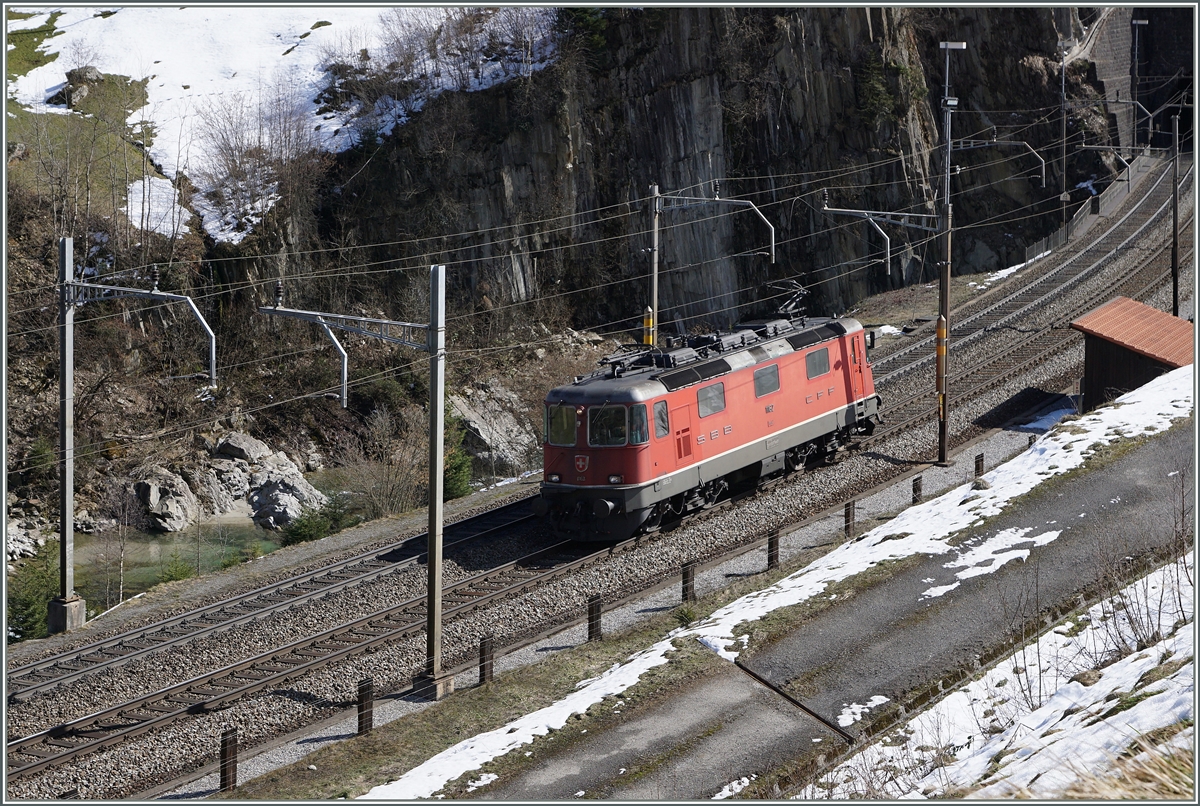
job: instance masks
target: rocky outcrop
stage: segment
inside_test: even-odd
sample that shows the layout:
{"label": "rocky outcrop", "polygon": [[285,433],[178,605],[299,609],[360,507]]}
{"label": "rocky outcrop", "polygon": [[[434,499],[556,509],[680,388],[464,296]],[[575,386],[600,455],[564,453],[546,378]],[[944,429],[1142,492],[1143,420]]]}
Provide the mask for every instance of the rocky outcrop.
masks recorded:
{"label": "rocky outcrop", "polygon": [[185,529],[200,516],[201,510],[199,502],[185,480],[179,475],[161,467],[153,467],[145,478],[134,484],[134,491],[145,506],[152,528],[162,531],[175,532]]}
{"label": "rocky outcrop", "polygon": [[[134,485],[134,490],[147,509],[151,528],[163,531],[181,531],[206,512],[217,514],[234,511],[240,501],[248,501],[253,512],[254,521],[265,528],[281,528],[307,509],[321,507],[328,499],[304,479],[301,469],[282,452],[273,452],[265,443],[243,433],[231,432],[216,442],[212,454],[198,467],[190,467],[177,474],[163,467],[153,467],[145,477]],[[320,459],[314,446],[310,446],[309,464]]]}
{"label": "rocky outcrop", "polygon": [[53,526],[42,517],[14,518],[11,513],[7,522],[5,540],[6,557],[8,564],[8,572],[12,572],[14,562],[23,558],[35,556],[39,548],[45,544],[47,540],[53,537]]}
{"label": "rocky outcrop", "polygon": [[249,479],[249,485],[252,490],[248,500],[254,512],[254,522],[265,528],[276,529],[282,527],[302,514],[304,510],[320,507],[329,499],[305,480],[299,468],[280,451],[264,458]]}
{"label": "rocky outcrop", "polygon": [[272,453],[271,449],[263,442],[240,432],[232,432],[220,440],[215,453],[254,463],[258,462]]}
{"label": "rocky outcrop", "polygon": [[95,66],[86,66],[69,70],[66,75],[67,83],[48,99],[47,103],[55,105],[64,105],[70,108],[76,108],[90,93],[90,87],[103,81],[103,75]]}
{"label": "rocky outcrop", "polygon": [[[1030,110],[1059,106],[1057,41],[1079,34],[1078,14],[1039,8],[804,7],[612,9],[597,14],[605,43],[583,56],[576,41],[547,71],[466,97],[453,92],[431,102],[382,144],[380,159],[395,167],[385,180],[355,196],[343,220],[361,242],[378,243],[423,221],[453,220],[461,231],[511,233],[454,245],[466,288],[478,310],[491,310],[549,289],[605,288],[579,301],[580,314],[595,321],[636,323],[648,301],[645,284],[619,281],[645,277],[650,267],[650,188],[713,201],[685,208],[668,200],[660,219],[659,299],[662,323],[729,325],[739,316],[768,313],[771,280],[797,278],[812,288],[811,313],[841,313],[869,293],[934,278],[941,257],[925,231],[887,224],[893,260],[890,273],[882,264],[883,241],[868,223],[821,214],[820,191],[830,185],[830,207],[934,214],[939,213],[944,57],[938,41],[965,40],[968,49],[952,53],[950,90],[963,100],[952,124],[957,137],[997,134],[1026,142],[1048,161],[1045,188],[1038,181],[1039,161],[1019,146],[1000,152],[982,148],[953,155],[963,171],[952,187],[957,194],[953,268],[961,274],[1022,262],[1025,245],[1045,236],[1058,222],[1026,212],[1058,196],[1052,147],[1058,140],[1057,121]],[[754,201],[773,227],[778,251],[774,265],[765,256],[771,236],[754,211],[717,202],[716,196]],[[1077,65],[1067,78],[1074,98],[1088,82],[1086,65]],[[1098,172],[1090,157],[1080,154],[1068,165],[1072,174]],[[344,165],[348,177],[365,167],[350,160]],[[600,221],[586,211],[606,210]]]}
{"label": "rocky outcrop", "polygon": [[208,460],[208,466],[200,475],[201,495],[206,499],[206,503],[213,513],[222,513],[232,511],[238,501],[245,499],[250,490],[250,464],[245,460],[215,456]]}
{"label": "rocky outcrop", "polygon": [[[273,452],[266,443],[240,432],[230,432],[215,442],[211,456],[194,480],[194,486],[210,511],[220,513],[233,511],[239,501],[247,501],[252,509],[254,522],[265,528],[280,528],[308,509],[322,506],[328,499],[304,479],[302,469],[282,452]],[[321,467],[322,458],[315,444],[309,442],[301,453],[306,469],[312,470]]]}
{"label": "rocky outcrop", "polygon": [[466,426],[463,447],[494,476],[517,472],[537,463],[541,442],[538,428],[526,421],[524,406],[518,396],[497,381],[475,383],[447,397],[453,412]]}
{"label": "rocky outcrop", "polygon": [[[13,563],[23,558],[33,557],[47,541],[57,539],[59,526],[57,516],[52,520],[43,512],[41,500],[35,499],[22,499],[10,493],[7,502],[7,519],[5,537],[5,546],[9,574],[14,570]],[[91,514],[86,508],[76,511],[74,526],[76,532],[91,534],[112,528],[116,523],[111,519]]]}

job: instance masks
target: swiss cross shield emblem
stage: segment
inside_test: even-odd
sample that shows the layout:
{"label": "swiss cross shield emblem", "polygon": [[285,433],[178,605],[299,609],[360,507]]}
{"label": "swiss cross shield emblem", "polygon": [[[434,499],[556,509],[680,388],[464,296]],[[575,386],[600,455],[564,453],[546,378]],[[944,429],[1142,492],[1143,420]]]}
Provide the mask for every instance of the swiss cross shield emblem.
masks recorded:
{"label": "swiss cross shield emblem", "polygon": [[589,463],[589,457],[585,455],[577,455],[575,458],[575,467],[576,471],[582,473],[587,470]]}

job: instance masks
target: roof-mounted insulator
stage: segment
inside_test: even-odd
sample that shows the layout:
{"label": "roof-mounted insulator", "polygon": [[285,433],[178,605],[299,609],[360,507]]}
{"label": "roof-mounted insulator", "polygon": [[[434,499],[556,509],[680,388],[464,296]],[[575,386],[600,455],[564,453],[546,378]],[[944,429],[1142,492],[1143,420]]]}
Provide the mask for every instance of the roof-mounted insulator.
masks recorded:
{"label": "roof-mounted insulator", "polygon": [[152,271],[151,275],[152,283],[152,292],[158,292],[159,288],[158,288],[160,276],[159,270],[156,266]]}
{"label": "roof-mounted insulator", "polygon": [[283,285],[281,279],[276,281],[275,290],[275,308],[281,307],[283,299]]}

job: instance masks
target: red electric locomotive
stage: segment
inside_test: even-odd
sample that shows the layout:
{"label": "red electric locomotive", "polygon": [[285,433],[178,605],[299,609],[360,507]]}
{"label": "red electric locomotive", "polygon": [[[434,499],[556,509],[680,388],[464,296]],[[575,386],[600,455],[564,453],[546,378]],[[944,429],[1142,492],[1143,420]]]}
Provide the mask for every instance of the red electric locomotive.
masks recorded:
{"label": "red electric locomotive", "polygon": [[741,322],[732,333],[668,339],[668,349],[654,350],[639,345],[603,360],[599,371],[552,390],[545,399],[544,481],[534,511],[551,516],[559,533],[581,540],[616,540],[657,529],[664,521],[714,504],[731,489],[744,488],[803,466],[808,460],[834,452],[854,434],[870,434],[881,419],[862,325],[853,319],[797,318]]}

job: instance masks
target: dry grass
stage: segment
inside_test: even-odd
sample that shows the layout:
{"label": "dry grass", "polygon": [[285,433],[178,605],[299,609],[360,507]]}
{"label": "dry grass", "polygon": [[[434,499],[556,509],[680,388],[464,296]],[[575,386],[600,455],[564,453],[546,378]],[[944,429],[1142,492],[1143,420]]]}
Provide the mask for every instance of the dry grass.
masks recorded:
{"label": "dry grass", "polygon": [[[917,284],[872,296],[859,301],[849,314],[865,324],[887,324],[898,327],[914,323],[918,317],[937,317],[939,302],[938,283]],[[951,308],[956,307],[979,295],[982,290],[979,286],[971,287],[969,283],[978,282],[981,275],[951,278]]]}
{"label": "dry grass", "polygon": [[[1110,769],[1102,773],[1087,773],[1057,796],[1065,799],[1084,800],[1186,800],[1194,803],[1194,749],[1167,749],[1151,746],[1140,739],[1137,744],[1140,751],[1136,756],[1116,759]],[[1021,793],[1021,797],[1030,797],[1029,793]]]}

